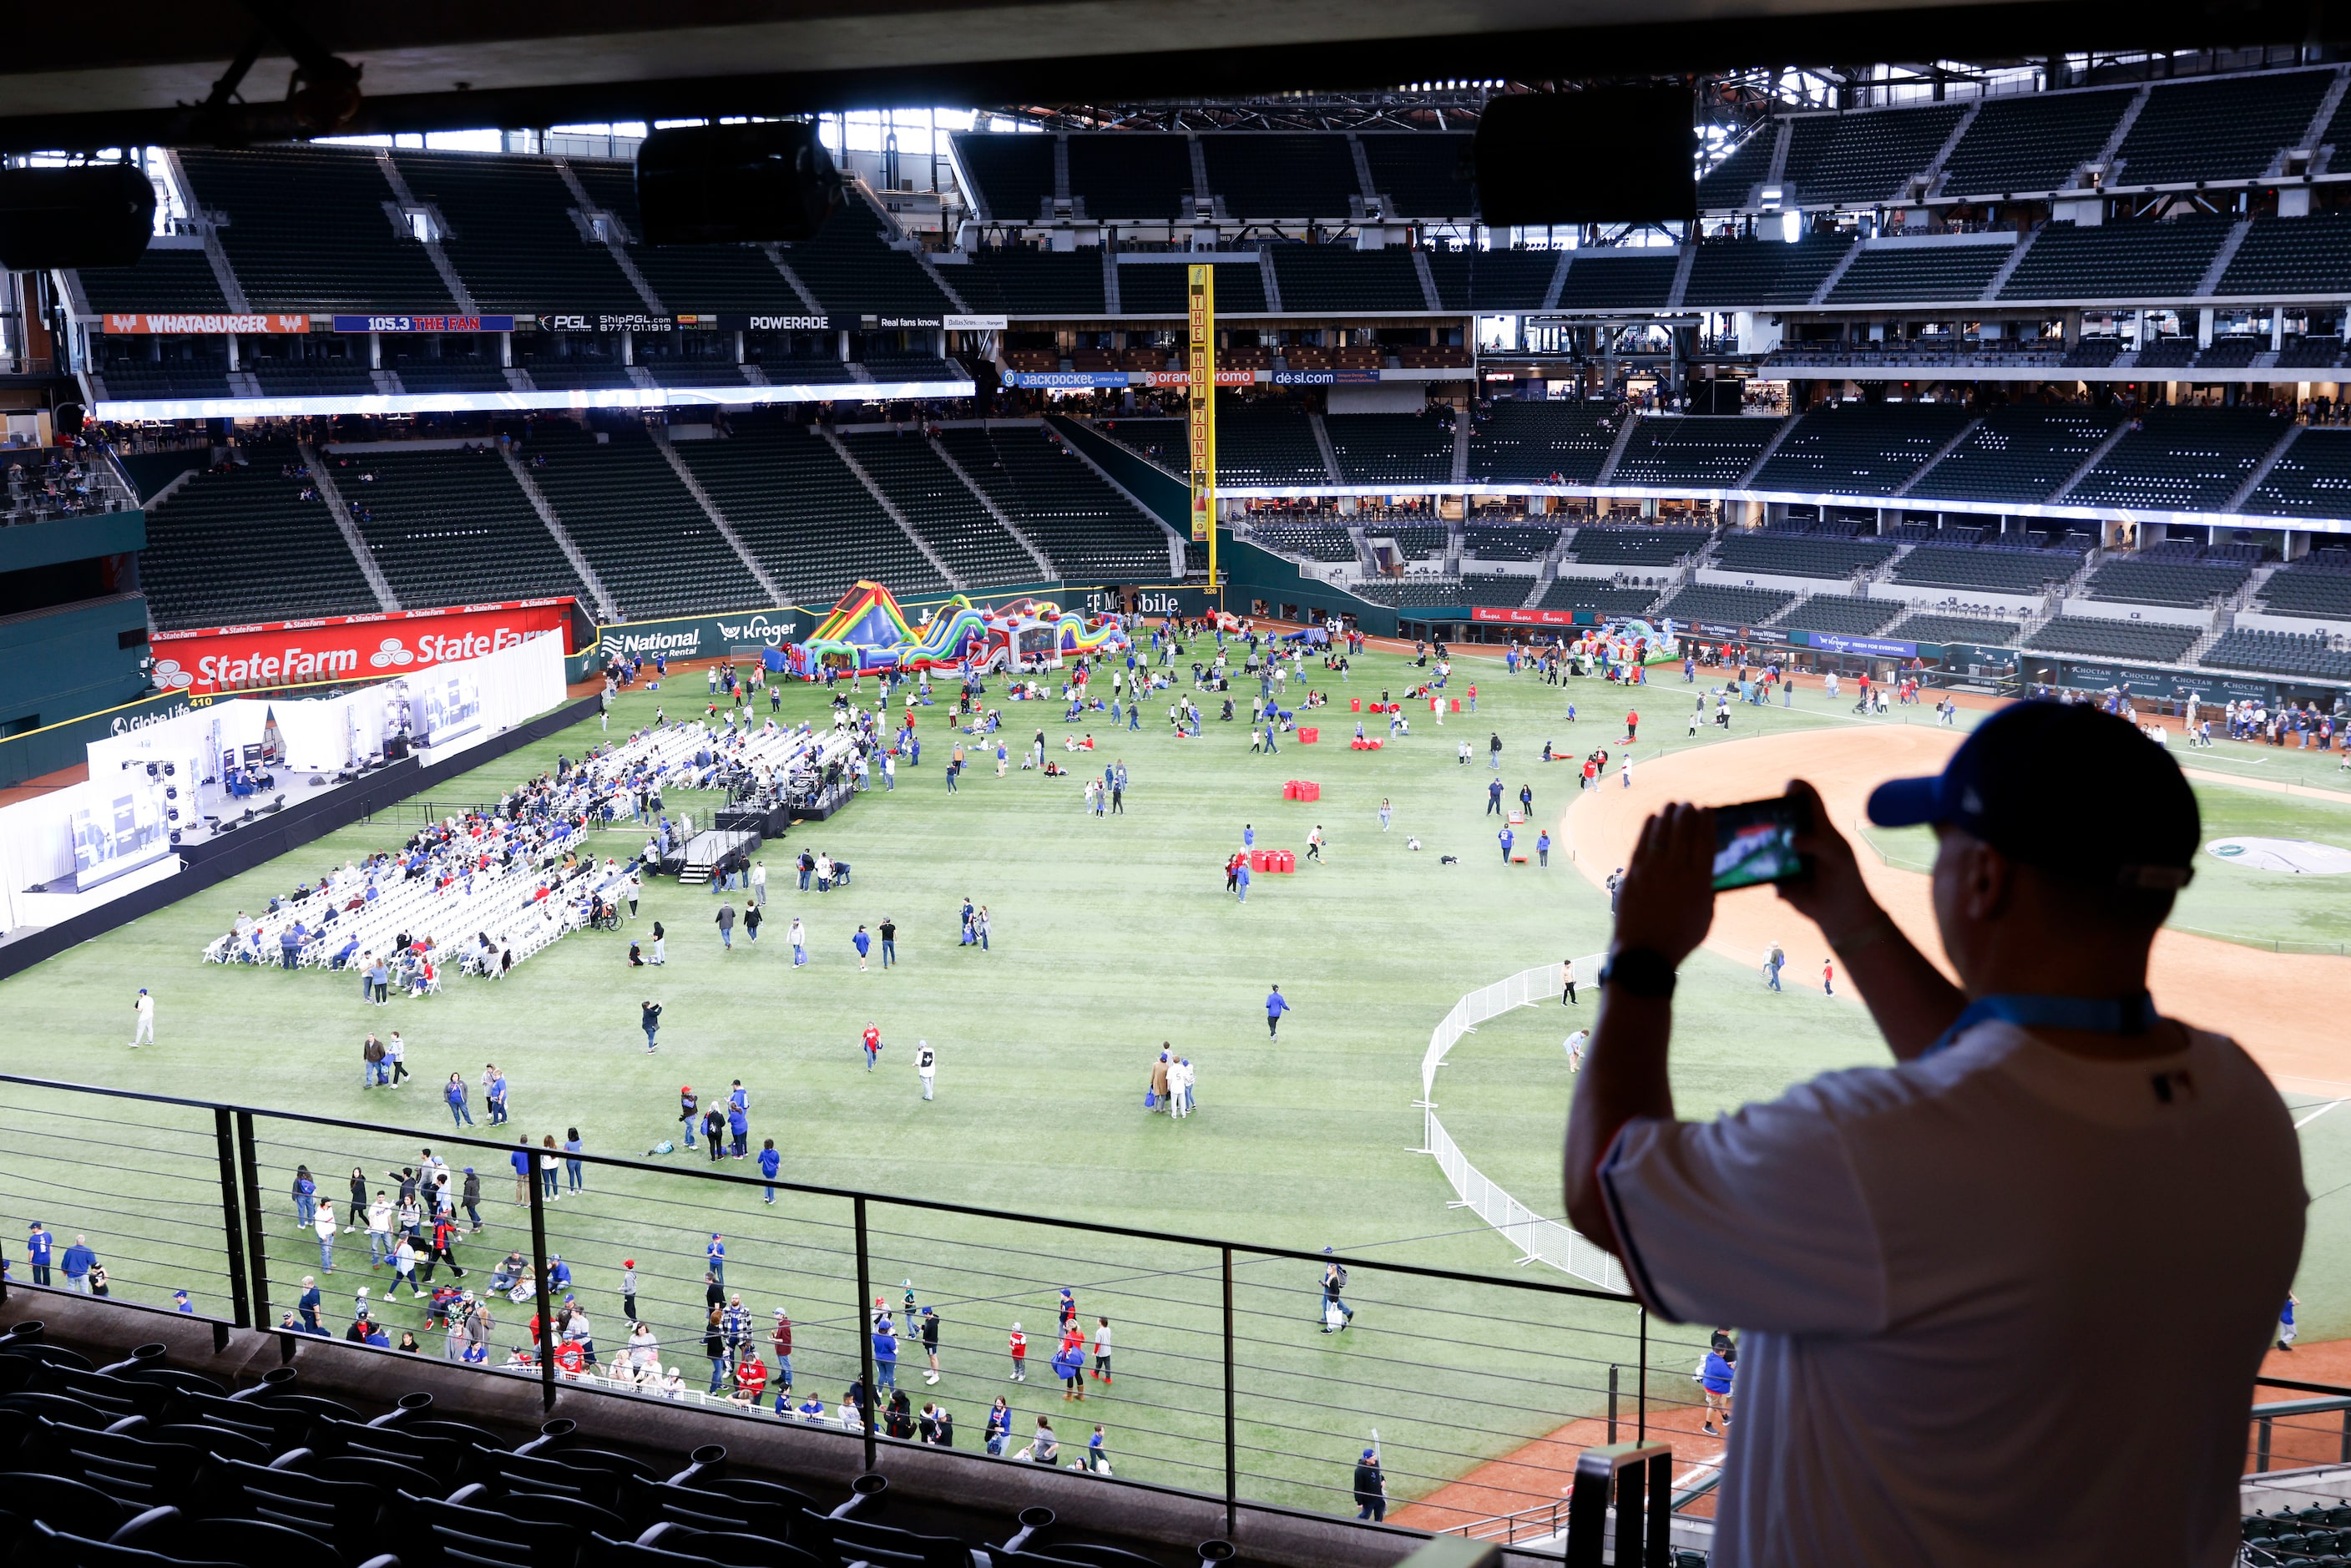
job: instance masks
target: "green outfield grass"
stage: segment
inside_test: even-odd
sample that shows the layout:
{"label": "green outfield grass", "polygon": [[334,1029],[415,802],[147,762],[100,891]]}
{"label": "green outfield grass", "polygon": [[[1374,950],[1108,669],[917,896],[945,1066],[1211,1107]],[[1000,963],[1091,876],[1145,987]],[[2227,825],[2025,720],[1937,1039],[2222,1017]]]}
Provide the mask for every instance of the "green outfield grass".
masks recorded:
{"label": "green outfield grass", "polygon": [[[411,831],[389,819],[349,829],[0,983],[11,1071],[377,1122],[413,1131],[382,1138],[262,1124],[274,1302],[319,1259],[282,1197],[294,1162],[307,1160],[340,1209],[353,1163],[378,1176],[451,1128],[435,1085],[496,1060],[510,1077],[516,1131],[581,1134],[589,1152],[636,1157],[673,1134],[680,1083],[715,1098],[737,1077],[754,1093],[753,1141],[777,1139],[789,1181],[1522,1278],[1509,1245],[1461,1212],[1419,1142],[1419,1063],[1432,1027],[1460,994],[1519,969],[1604,945],[1606,902],[1569,863],[1505,868],[1486,810],[1486,737],[1503,735],[1506,795],[1535,790],[1523,849],[1574,793],[1572,771],[1536,758],[1617,742],[1628,696],[1645,710],[1640,758],[1722,738],[1681,734],[1687,687],[1544,686],[1465,657],[1453,685],[1479,681],[1481,707],[1370,753],[1349,751],[1347,700],[1408,685],[1403,660],[1368,654],[1322,713],[1323,744],[1251,757],[1243,721],[1177,741],[1158,704],[1142,734],[1093,730],[1132,775],[1125,817],[1094,820],[1081,810],[1081,781],[976,766],[952,797],[942,783],[948,706],[925,709],[925,766],[768,850],[772,921],[761,941],[720,951],[710,892],[656,883],[629,934],[569,936],[495,984],[451,977],[442,997],[369,1009],[351,977],[204,966],[199,950],[243,909]],[[1390,1468],[1407,1496],[1601,1404],[1605,1365],[1637,1363],[1629,1311],[1357,1276],[1358,1329],[1335,1340],[1315,1336],[1311,1265],[1241,1264],[1246,1490],[1316,1507],[1368,1427],[1424,1451]],[[877,1207],[875,1283],[946,1302],[949,1379],[939,1387],[972,1447],[1015,1319],[1033,1336],[1018,1433],[1061,1404],[1043,1369],[1055,1286],[1120,1319],[1121,1385],[1081,1407],[1138,1478],[1214,1488],[1197,1447],[1221,1428],[1214,1255]],[[618,1346],[617,1264],[638,1257],[646,1315],[699,1388],[700,1246],[719,1228],[758,1324],[786,1304],[803,1329],[799,1373],[837,1400],[856,1357],[845,1202],[711,1192],[668,1177],[592,1178],[550,1212],[550,1246],[570,1260],[607,1353]],[[161,1303],[178,1284],[225,1312],[204,1249],[219,1227],[208,1116],[117,1101],[100,1111],[0,1088],[6,1250],[21,1266],[24,1222],[93,1233],[126,1298]],[[1717,1110],[1826,1067],[1876,1059],[1861,1011],[1801,991],[1763,998],[1752,970],[1701,954],[1685,984],[1676,1071],[1686,1114]],[[1472,1160],[1536,1209],[1557,1212],[1556,1154],[1569,1090],[1557,1008],[1497,1019],[1457,1046],[1439,1088],[1447,1124]],[[600,737],[592,720],[434,792],[437,804],[485,800]],[[1259,844],[1300,850],[1319,823],[1329,862],[1257,879],[1245,906],[1223,893],[1220,866],[1249,823]],[[1199,1114],[1178,1124],[1142,1109],[1147,1066],[1164,1040],[1197,1063]],[[528,1243],[502,1158],[482,1155],[489,1231],[464,1249],[470,1267]],[[399,1028],[415,1081],[397,1092],[360,1089],[360,1037]],[[620,699],[611,731],[701,709],[700,674]],[[1735,707],[1732,737],[1861,721],[1814,699],[1792,709]],[[852,889],[799,894],[784,867],[804,844],[853,862]],[[889,915],[899,925],[900,967],[859,974],[849,936]],[[1690,1332],[1656,1327],[1652,1388],[1686,1385]],[[1014,745],[1042,727],[1061,761],[1059,705],[1005,705]],[[990,907],[993,950],[956,947],[956,910],[966,894]],[[328,1316],[347,1323],[351,1286],[385,1282],[345,1246]],[[631,970],[623,954],[658,918],[669,930],[667,968]],[[138,987],[158,996],[158,1045],[125,1049]],[[941,1051],[937,1102],[919,1101],[911,1050],[919,1037]],[[661,1054],[643,1053],[638,1001],[665,1003]],[[781,939],[790,915],[807,921],[812,962],[795,971]],[[871,1019],[889,1041],[880,1071],[865,1072],[856,1035]],[[2304,1307],[2312,1337],[2341,1329],[2332,1291]],[[1261,1001],[1275,982],[1296,1009],[1270,1042]],[[1319,780],[1320,803],[1282,801],[1288,778]],[[1463,1313],[1438,1334],[1403,1306]],[[821,694],[794,690],[787,715],[818,715]],[[643,835],[616,831],[599,846],[626,855]],[[388,1314],[395,1329],[422,1319],[405,1299]]]}
{"label": "green outfield grass", "polygon": [[[2179,899],[2169,924],[2174,927],[2269,950],[2351,955],[2351,877],[2310,875],[2258,869],[2204,852],[2197,857],[2195,879]],[[2206,779],[2193,781],[2201,814],[2203,841],[2241,836],[2306,840],[2351,850],[2351,790],[2335,797],[2283,793]],[[1934,852],[1931,829],[1865,829],[1867,838],[1887,862],[1923,873],[1930,869]],[[2203,769],[2209,757],[2239,761],[2219,747],[2180,754],[2190,768]],[[2314,770],[2305,759],[2282,782],[2312,782],[2299,775]],[[2274,760],[2294,758],[2293,752],[2276,751]],[[2235,771],[2257,778],[2242,766]],[[2239,747],[2252,753],[2270,748]]]}

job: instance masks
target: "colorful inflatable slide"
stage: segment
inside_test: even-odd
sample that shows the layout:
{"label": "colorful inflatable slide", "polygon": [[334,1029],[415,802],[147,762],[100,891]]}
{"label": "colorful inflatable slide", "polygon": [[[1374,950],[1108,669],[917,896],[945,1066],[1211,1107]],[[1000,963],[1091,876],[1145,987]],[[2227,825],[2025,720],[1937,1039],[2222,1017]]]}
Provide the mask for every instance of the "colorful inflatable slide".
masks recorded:
{"label": "colorful inflatable slide", "polygon": [[959,596],[946,602],[922,625],[910,624],[888,589],[862,580],[847,592],[806,640],[768,652],[768,666],[811,679],[829,667],[846,674],[959,667],[967,662],[983,670],[1051,667],[1066,655],[1124,650],[1130,642],[1115,618],[1083,615],[1046,601],[1019,598],[993,608]]}

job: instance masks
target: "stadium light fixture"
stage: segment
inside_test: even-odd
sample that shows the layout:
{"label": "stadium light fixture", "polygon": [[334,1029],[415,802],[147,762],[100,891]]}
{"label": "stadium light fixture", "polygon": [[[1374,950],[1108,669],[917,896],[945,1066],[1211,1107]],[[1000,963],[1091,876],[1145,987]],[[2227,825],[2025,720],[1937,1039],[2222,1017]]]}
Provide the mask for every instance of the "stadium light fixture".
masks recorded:
{"label": "stadium light fixture", "polygon": [[1802,231],[1802,214],[1796,211],[1791,210],[1783,213],[1782,218],[1782,236],[1786,243],[1794,244],[1800,241]]}

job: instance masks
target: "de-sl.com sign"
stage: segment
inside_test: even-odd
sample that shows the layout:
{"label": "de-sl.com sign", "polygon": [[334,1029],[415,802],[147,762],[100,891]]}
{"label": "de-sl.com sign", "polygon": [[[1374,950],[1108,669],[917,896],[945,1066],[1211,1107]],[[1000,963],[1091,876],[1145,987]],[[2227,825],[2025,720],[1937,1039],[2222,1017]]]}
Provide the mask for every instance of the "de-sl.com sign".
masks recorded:
{"label": "de-sl.com sign", "polygon": [[489,653],[550,632],[568,636],[571,601],[565,597],[441,609],[408,611],[155,633],[153,678],[161,688],[204,694],[264,685],[385,678]]}

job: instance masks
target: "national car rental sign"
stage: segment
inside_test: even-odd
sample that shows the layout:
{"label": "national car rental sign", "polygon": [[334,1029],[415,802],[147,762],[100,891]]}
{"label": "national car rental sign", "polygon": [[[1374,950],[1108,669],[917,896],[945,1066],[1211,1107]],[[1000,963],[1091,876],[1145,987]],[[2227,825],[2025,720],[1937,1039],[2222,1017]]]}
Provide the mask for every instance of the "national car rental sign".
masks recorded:
{"label": "national car rental sign", "polygon": [[431,668],[438,664],[484,655],[551,632],[568,637],[570,599],[547,598],[488,604],[158,632],[152,636],[157,686],[204,695],[267,686],[381,679]]}

